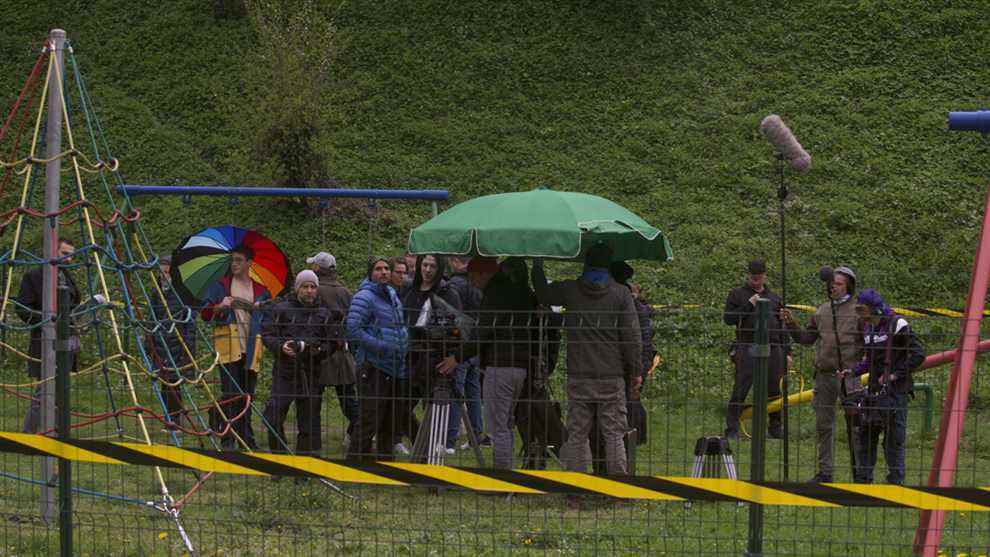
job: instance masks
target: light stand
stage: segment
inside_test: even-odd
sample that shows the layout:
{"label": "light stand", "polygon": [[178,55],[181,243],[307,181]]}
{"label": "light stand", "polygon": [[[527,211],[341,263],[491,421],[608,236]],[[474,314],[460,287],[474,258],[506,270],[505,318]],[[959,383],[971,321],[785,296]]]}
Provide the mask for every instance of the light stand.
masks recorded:
{"label": "light stand", "polygon": [[[777,164],[778,186],[777,194],[778,198],[778,210],[780,226],[779,230],[781,282],[781,306],[786,309],[786,249],[785,214],[785,202],[789,193],[786,185],[784,169],[785,160],[783,154],[776,153]],[[789,481],[789,441],[788,396],[789,384],[788,377],[789,371],[785,363],[785,369],[781,381],[780,389],[782,398],[781,417],[782,427],[783,481]]]}

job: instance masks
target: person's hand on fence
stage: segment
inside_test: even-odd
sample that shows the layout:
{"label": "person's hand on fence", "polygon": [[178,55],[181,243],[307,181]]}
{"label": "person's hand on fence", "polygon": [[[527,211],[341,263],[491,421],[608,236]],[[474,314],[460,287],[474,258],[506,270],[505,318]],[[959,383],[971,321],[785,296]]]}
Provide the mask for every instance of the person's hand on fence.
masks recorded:
{"label": "person's hand on fence", "polygon": [[458,364],[457,359],[452,355],[446,357],[437,364],[436,369],[441,375],[448,375]]}
{"label": "person's hand on fence", "polygon": [[290,357],[296,357],[295,342],[290,340],[283,343],[282,348],[282,352],[286,355]]}
{"label": "person's hand on fence", "polygon": [[227,308],[231,307],[232,304],[234,300],[234,298],[230,296],[225,296],[218,305],[218,307],[226,309]]}

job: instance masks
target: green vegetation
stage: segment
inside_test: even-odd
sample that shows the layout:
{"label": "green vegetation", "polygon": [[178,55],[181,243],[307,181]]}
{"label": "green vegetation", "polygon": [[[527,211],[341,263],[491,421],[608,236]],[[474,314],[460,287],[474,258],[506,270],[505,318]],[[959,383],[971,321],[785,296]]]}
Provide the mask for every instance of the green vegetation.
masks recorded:
{"label": "green vegetation", "polygon": [[[787,177],[792,194],[788,206],[790,299],[808,301],[817,298],[812,274],[823,263],[847,262],[898,303],[960,306],[965,296],[984,195],[986,152],[977,136],[945,132],[946,112],[984,106],[987,50],[979,22],[984,4],[972,0],[937,9],[927,2],[797,2],[782,6],[763,2],[483,3],[328,2],[323,13],[336,24],[330,82],[312,146],[332,184],[361,187],[444,187],[455,202],[475,195],[543,186],[603,194],[632,208],[669,233],[677,259],[665,265],[642,264],[640,278],[656,301],[718,303],[749,256],[778,257],[775,171],[770,147],[756,130],[761,118],[772,111],[781,114],[815,158],[809,175]],[[260,45],[249,16],[216,17],[212,8],[237,2],[126,2],[103,0],[39,10],[30,2],[7,3],[0,49],[0,106],[10,106],[49,27],[66,27],[127,182],[157,184],[276,183],[278,171],[252,153],[261,133],[254,111],[282,94],[292,106],[291,91],[259,90]],[[281,241],[295,258],[324,246],[342,257],[348,279],[355,281],[367,251],[401,252],[407,230],[429,216],[428,208],[387,203],[368,240],[368,214],[335,203],[324,240],[319,223],[299,204],[250,200],[230,209],[220,200],[200,200],[185,208],[175,199],[141,199],[147,231],[163,252],[194,228],[229,221],[261,228]]]}

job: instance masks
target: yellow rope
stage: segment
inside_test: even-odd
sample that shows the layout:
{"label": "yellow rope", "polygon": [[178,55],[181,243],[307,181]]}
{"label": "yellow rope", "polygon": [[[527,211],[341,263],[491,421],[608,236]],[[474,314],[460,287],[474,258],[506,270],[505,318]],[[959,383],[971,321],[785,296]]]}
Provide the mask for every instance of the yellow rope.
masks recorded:
{"label": "yellow rope", "polygon": [[[71,124],[69,120],[66,100],[61,85],[61,77],[59,68],[57,64],[52,65],[55,78],[56,91],[63,108],[63,120],[70,149],[75,150]],[[108,286],[100,255],[97,249],[89,252],[95,261],[101,289],[106,300],[111,300],[110,290]],[[121,338],[115,310],[111,307],[109,313],[111,327],[118,354],[125,354],[124,344]],[[134,406],[140,406],[130,370],[125,359],[122,363],[128,391]],[[78,160],[73,156],[72,161],[78,197],[82,201],[87,201],[84,190]],[[85,204],[81,206],[90,245],[96,245],[96,239],[89,209]],[[157,465],[154,469],[164,499],[171,505],[172,500],[161,469]],[[137,414],[138,422],[143,438],[143,442],[149,445],[153,443],[143,414]]]}
{"label": "yellow rope", "polygon": [[119,161],[114,158],[108,162],[100,160],[94,163],[83,153],[75,149],[69,149],[48,158],[37,158],[31,155],[12,161],[6,161],[0,160],[0,168],[14,168],[22,165],[25,167],[15,172],[19,175],[23,174],[28,171],[33,164],[46,164],[70,156],[74,158],[81,157],[86,163],[80,167],[82,171],[93,173],[100,172],[104,170],[115,171],[119,168]]}
{"label": "yellow rope", "polygon": [[[120,355],[113,355],[89,366],[79,371],[72,374],[73,378],[85,376],[100,370],[104,364],[116,359],[120,359]],[[56,380],[53,377],[49,379],[42,379],[28,383],[10,384],[0,383],[0,387],[15,388],[32,388],[45,383]],[[113,367],[107,368],[116,371]],[[118,371],[116,373],[123,373]]]}
{"label": "yellow rope", "polygon": [[36,358],[29,355],[15,348],[11,345],[5,342],[0,341],[0,348],[13,353],[18,356],[22,359],[31,362],[41,363],[40,358]]}
{"label": "yellow rope", "polygon": [[[24,215],[20,213],[18,216],[10,259],[16,259],[18,252],[23,225]],[[55,59],[54,50],[49,57],[49,66],[47,71],[40,102],[41,107],[45,106]],[[8,273],[4,290],[3,300],[0,304],[0,322],[4,321],[14,273]],[[43,110],[38,110],[29,155],[33,157],[36,151],[41,127],[41,119]],[[22,207],[26,206],[29,189],[31,174],[26,172],[23,184],[20,205]]]}

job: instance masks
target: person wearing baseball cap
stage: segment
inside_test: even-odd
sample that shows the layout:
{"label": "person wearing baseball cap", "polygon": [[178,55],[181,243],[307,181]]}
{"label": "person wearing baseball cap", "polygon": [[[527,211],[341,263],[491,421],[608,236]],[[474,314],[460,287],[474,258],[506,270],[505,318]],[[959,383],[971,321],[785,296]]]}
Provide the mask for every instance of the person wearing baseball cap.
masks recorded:
{"label": "person wearing baseball cap", "polygon": [[[763,259],[754,259],[747,264],[745,281],[741,286],[732,289],[727,297],[723,318],[724,324],[736,327],[736,338],[730,350],[735,369],[734,384],[727,408],[725,437],[729,439],[738,439],[738,427],[745,400],[752,386],[755,366],[755,352],[754,335],[756,327],[756,304],[762,297],[771,303],[769,325],[771,350],[769,360],[768,399],[780,398],[780,381],[786,371],[791,341],[780,321],[781,298],[766,285],[767,266]],[[779,439],[783,436],[781,412],[770,414],[768,422],[768,437]]]}
{"label": "person wearing baseball cap", "polygon": [[[306,260],[318,278],[318,297],[322,304],[329,308],[336,315],[344,316],[351,304],[352,295],[348,288],[338,280],[337,260],[332,254],[322,251]],[[323,364],[327,371],[323,376],[327,385],[333,385],[341,410],[348,422],[343,442],[345,448],[350,444],[358,418],[358,405],[356,379],[351,373],[343,373],[332,364],[338,360],[328,358]],[[336,339],[339,348],[345,348],[345,338]]]}

